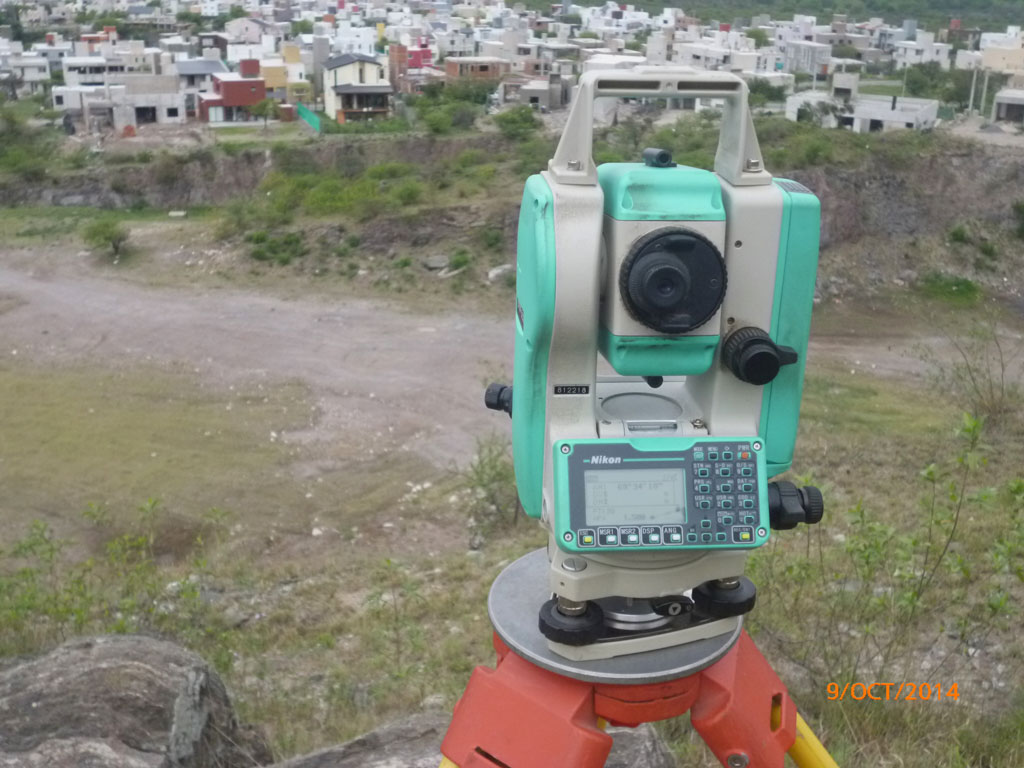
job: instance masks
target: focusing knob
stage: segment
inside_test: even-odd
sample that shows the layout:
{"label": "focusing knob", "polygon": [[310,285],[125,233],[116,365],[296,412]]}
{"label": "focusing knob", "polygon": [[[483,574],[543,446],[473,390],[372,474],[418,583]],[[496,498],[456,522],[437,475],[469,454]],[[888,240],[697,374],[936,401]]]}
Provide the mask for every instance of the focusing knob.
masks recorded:
{"label": "focusing knob", "polygon": [[768,483],[768,503],[771,528],[775,530],[787,530],[795,528],[798,523],[815,524],[822,519],[824,511],[824,502],[822,492],[814,486],[806,486],[799,488],[792,483],[785,481]]}
{"label": "focusing knob", "polygon": [[775,344],[766,332],[756,327],[744,327],[734,332],[726,339],[722,353],[723,362],[739,380],[756,385],[764,385],[772,381],[778,374],[781,366],[796,363],[799,358],[797,353],[793,348]]}

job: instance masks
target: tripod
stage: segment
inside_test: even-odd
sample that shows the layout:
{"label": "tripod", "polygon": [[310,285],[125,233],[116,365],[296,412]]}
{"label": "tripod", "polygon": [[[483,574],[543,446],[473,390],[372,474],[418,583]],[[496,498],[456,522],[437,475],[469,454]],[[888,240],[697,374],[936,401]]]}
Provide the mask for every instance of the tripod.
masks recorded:
{"label": "tripod", "polygon": [[441,768],[602,768],[612,747],[612,738],[603,731],[607,724],[632,727],[689,713],[694,727],[721,763],[728,768],[782,768],[787,752],[799,768],[839,768],[798,713],[782,682],[741,626],[731,633],[667,649],[597,661],[572,662],[550,652],[536,626],[520,620],[536,614],[521,610],[544,593],[542,562],[546,562],[545,550],[538,550],[513,563],[500,574],[490,592],[489,607],[498,659],[496,668],[475,668],[443,743]]}

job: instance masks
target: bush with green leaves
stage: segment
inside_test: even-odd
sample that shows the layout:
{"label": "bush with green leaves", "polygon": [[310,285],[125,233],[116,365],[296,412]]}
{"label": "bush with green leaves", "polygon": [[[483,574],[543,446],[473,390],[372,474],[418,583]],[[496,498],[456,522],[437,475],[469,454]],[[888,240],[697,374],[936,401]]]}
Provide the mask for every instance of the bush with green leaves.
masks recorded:
{"label": "bush with green leaves", "polygon": [[[996,490],[985,492],[988,449],[983,440],[983,421],[964,414],[952,458],[928,465],[921,471],[919,493],[892,500],[894,504],[916,503],[921,511],[915,515],[898,515],[857,504],[847,513],[848,529],[839,540],[819,535],[817,528],[800,531],[807,542],[761,549],[751,560],[751,577],[759,586],[759,604],[767,608],[756,615],[760,631],[768,633],[774,646],[809,675],[812,686],[869,680],[914,679],[923,654],[937,659],[929,674],[952,679],[968,648],[978,638],[1007,625],[1014,610],[1011,596],[1024,582],[1024,481],[1017,479]],[[972,536],[969,545],[964,539],[967,519],[983,521],[992,538]]]}
{"label": "bush with green leaves", "polygon": [[[2,553],[9,567],[0,572],[0,656],[34,653],[82,633],[168,632],[186,638],[202,631],[198,620],[204,609],[199,596],[199,584],[206,565],[205,545],[199,536],[191,546],[189,569],[191,574],[169,586],[160,578],[155,554],[161,513],[159,501],[151,498],[141,505],[128,525],[117,530],[108,509],[91,503],[82,514],[102,541],[100,554],[80,561],[71,558],[72,542],[60,539],[46,522],[34,521],[26,534]],[[224,513],[213,509],[206,517],[211,526],[221,525]]]}
{"label": "bush with green leaves", "polygon": [[492,531],[514,525],[522,514],[515,482],[515,474],[508,440],[502,436],[492,435],[477,440],[475,456],[463,473],[463,483],[470,493],[469,512],[476,528],[485,536]]}
{"label": "bush with green leaves", "polygon": [[271,261],[283,266],[289,264],[294,260],[306,256],[307,250],[303,236],[296,232],[290,232],[277,236],[269,236],[265,231],[259,231],[251,234],[248,238],[253,247],[250,253],[251,257],[258,261]]}
{"label": "bush with green leaves", "polygon": [[402,182],[391,191],[392,198],[400,205],[405,206],[414,205],[422,200],[424,192],[424,185],[415,180],[409,179]]}
{"label": "bush with green leaves", "polygon": [[518,105],[505,110],[494,117],[495,122],[502,134],[507,138],[518,141],[526,140],[536,133],[541,125],[532,108],[526,105]]}
{"label": "bush with green leaves", "polygon": [[127,227],[115,218],[107,216],[95,219],[86,225],[83,231],[83,238],[88,245],[100,249],[108,249],[115,261],[119,259],[130,237],[130,233]]}

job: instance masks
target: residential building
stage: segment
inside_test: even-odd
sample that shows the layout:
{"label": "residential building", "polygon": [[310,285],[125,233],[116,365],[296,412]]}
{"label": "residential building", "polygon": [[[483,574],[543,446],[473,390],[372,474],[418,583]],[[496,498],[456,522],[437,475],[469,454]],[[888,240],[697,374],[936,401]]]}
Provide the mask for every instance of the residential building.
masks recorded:
{"label": "residential building", "polygon": [[907,40],[897,43],[894,50],[894,61],[897,69],[903,69],[910,66],[937,62],[943,70],[949,70],[951,65],[952,49],[951,44],[935,42],[935,33],[918,32],[916,40],[912,41]]}
{"label": "residential building", "polygon": [[1024,70],[1024,37],[1018,34],[1014,36],[1008,35],[1000,38],[1001,45],[988,45],[981,50],[982,68],[1005,73],[1010,73]]}
{"label": "residential building", "polygon": [[358,54],[343,54],[329,59],[324,66],[321,89],[324,101],[324,111],[340,123],[358,120],[369,120],[385,118],[390,115],[393,89],[386,77],[384,65],[375,57]]}
{"label": "residential building", "polygon": [[1018,88],[1003,88],[996,93],[991,116],[991,121],[1005,121],[1016,122],[1024,124],[1024,89]]}
{"label": "residential building", "polygon": [[793,74],[810,74],[819,80],[827,77],[831,58],[831,46],[826,44],[803,40],[790,40],[786,45],[784,54],[783,67],[785,72]]}
{"label": "residential building", "polygon": [[70,41],[65,41],[61,36],[54,33],[47,33],[44,41],[32,44],[31,52],[35,55],[42,56],[47,59],[50,72],[61,71],[63,66],[63,59],[73,54],[74,44]]}
{"label": "residential building", "polygon": [[50,77],[48,60],[42,56],[22,53],[10,56],[6,61],[7,79],[9,84],[8,91],[19,97],[43,93]]}
{"label": "residential building", "polygon": [[510,73],[511,69],[511,62],[497,57],[487,57],[463,56],[446,58],[444,63],[445,69],[445,75],[448,80],[470,79],[481,80],[498,80]]}
{"label": "residential building", "polygon": [[260,18],[248,17],[231,19],[225,23],[224,31],[230,38],[234,42],[253,44],[259,44],[266,34],[277,40],[282,38],[283,34],[278,24]]}
{"label": "residential building", "polygon": [[913,98],[864,95],[859,95],[859,75],[854,73],[835,73],[831,91],[812,90],[796,93],[786,98],[786,118],[793,121],[800,120],[808,111],[825,127],[843,127],[858,133],[884,132],[898,130],[930,130],[937,124],[939,102],[935,100]]}
{"label": "residential building", "polygon": [[102,131],[110,128],[119,132],[145,124],[178,124],[186,122],[185,97],[178,89],[178,77],[174,75],[124,74],[116,84],[67,86],[58,86],[51,89],[55,109],[69,114],[73,119],[83,123],[88,131]]}
{"label": "residential building", "polygon": [[[265,81],[260,77],[241,73],[228,72],[213,74],[213,93],[199,93],[199,116],[202,121],[212,123],[246,121],[252,119],[248,109],[267,98]],[[246,71],[258,70],[258,62],[251,62],[250,66],[245,67]]]}
{"label": "residential building", "polygon": [[194,118],[198,116],[200,94],[214,93],[213,76],[229,72],[228,68],[220,58],[203,58],[201,59],[184,59],[173,62],[171,67],[179,79],[179,90],[184,96],[184,105],[186,116]]}

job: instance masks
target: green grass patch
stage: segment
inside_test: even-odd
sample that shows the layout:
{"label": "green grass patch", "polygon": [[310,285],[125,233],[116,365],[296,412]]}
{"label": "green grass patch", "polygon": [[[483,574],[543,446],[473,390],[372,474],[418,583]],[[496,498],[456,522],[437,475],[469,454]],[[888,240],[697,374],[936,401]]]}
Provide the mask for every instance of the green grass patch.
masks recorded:
{"label": "green grass patch", "polygon": [[940,301],[959,306],[971,306],[977,304],[982,296],[982,290],[980,286],[968,278],[937,272],[930,272],[922,277],[916,289],[924,296],[930,299]]}

